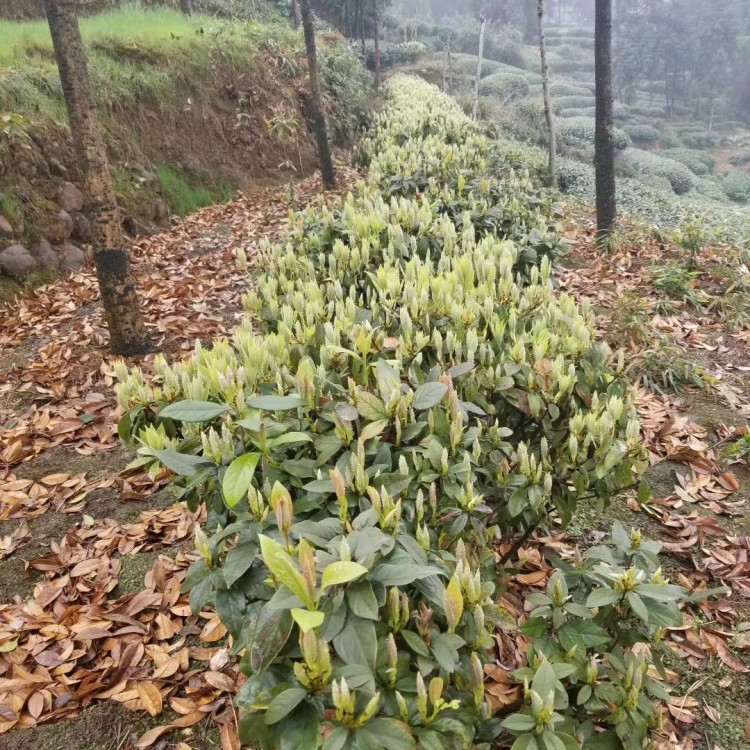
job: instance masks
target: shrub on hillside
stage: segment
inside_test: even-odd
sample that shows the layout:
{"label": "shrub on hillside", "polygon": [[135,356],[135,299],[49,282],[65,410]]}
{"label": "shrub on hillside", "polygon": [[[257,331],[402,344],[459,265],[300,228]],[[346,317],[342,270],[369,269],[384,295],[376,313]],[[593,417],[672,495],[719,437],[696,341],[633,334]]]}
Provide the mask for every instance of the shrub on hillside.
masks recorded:
{"label": "shrub on hillside", "polygon": [[[401,65],[413,64],[426,54],[427,48],[425,43],[414,41],[395,43],[384,41],[380,42],[381,68],[385,69]],[[367,69],[375,70],[375,55],[374,44],[373,40],[366,40],[365,45],[365,58]]]}
{"label": "shrub on hillside", "polygon": [[482,79],[479,90],[481,95],[490,96],[499,99],[502,104],[506,104],[514,100],[526,98],[529,94],[530,86],[526,79],[516,74],[503,71],[500,71]]}
{"label": "shrub on hillside", "polygon": [[682,142],[687,148],[696,149],[707,149],[715,147],[719,141],[719,136],[715,133],[709,132],[704,128],[700,126],[698,127],[685,127],[676,129]]}
{"label": "shrub on hillside", "polygon": [[[595,119],[591,117],[571,117],[562,119],[558,122],[558,132],[560,139],[564,145],[574,148],[584,148],[594,144],[595,132]],[[615,147],[621,150],[630,147],[630,140],[626,133],[618,128],[614,128]]]}
{"label": "shrub on hillside", "polygon": [[567,109],[586,108],[595,106],[595,100],[593,95],[589,93],[590,94],[584,95],[560,96],[555,97],[556,104],[562,109]]}
{"label": "shrub on hillside", "polygon": [[580,97],[591,98],[592,94],[591,90],[585,87],[573,84],[562,82],[553,82],[550,86],[550,94],[554,97],[563,97],[576,96]]}
{"label": "shrub on hillside", "polygon": [[729,156],[729,161],[732,165],[739,166],[747,164],[750,164],[750,149],[743,149]]}
{"label": "shrub on hillside", "polygon": [[326,45],[319,50],[318,57],[326,109],[329,114],[328,121],[333,141],[338,144],[350,143],[362,129],[369,124],[371,112],[371,81],[356,55],[351,51],[340,46]]}
{"label": "shrub on hillside", "polygon": [[731,171],[726,174],[722,181],[722,186],[725,193],[731,200],[740,203],[745,203],[750,202],[750,173],[739,171]]}
{"label": "shrub on hillside", "polygon": [[585,107],[587,108],[571,109],[562,109],[558,112],[559,116],[565,118],[580,117],[595,118],[595,107]]}
{"label": "shrub on hillside", "polygon": [[670,148],[662,151],[661,154],[666,157],[685,164],[693,173],[699,176],[703,176],[712,172],[715,165],[715,160],[712,154],[708,151],[684,148]]}
{"label": "shrub on hillside", "polygon": [[635,149],[628,149],[622,156],[623,163],[637,176],[654,175],[666,178],[669,182],[673,191],[679,195],[685,194],[693,187],[695,178],[692,172],[682,163],[658,155],[652,152]]}
{"label": "shrub on hillside", "polygon": [[[478,60],[477,55],[461,53],[455,53],[451,55],[451,62],[452,68],[457,72],[469,76],[476,76]],[[483,78],[501,70],[507,69],[502,63],[488,59],[484,59],[482,66],[482,76]]]}
{"label": "shrub on hillside", "polygon": [[643,143],[653,143],[659,140],[661,134],[659,130],[651,125],[633,123],[624,126],[624,130],[630,137],[633,141]]}
{"label": "shrub on hillside", "polygon": [[695,180],[695,190],[699,195],[721,203],[727,203],[727,196],[720,183],[712,179],[703,178]]}

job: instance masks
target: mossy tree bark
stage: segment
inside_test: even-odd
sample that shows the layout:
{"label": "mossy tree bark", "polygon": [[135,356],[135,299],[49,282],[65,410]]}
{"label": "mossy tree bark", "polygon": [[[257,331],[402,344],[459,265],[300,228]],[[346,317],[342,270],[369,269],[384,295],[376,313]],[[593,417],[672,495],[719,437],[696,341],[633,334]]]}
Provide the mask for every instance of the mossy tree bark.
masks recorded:
{"label": "mossy tree bark", "polygon": [[595,62],[596,96],[595,161],[597,224],[597,243],[601,249],[607,249],[616,224],[616,191],[614,163],[615,159],[613,101],[612,38],[612,0],[596,0],[595,11]]}
{"label": "mossy tree bark", "polygon": [[478,117],[479,109],[479,90],[481,79],[483,60],[483,52],[486,23],[486,18],[483,14],[480,18],[480,28],[477,70],[475,84],[472,111],[472,119],[476,121]]}
{"label": "mossy tree bark", "polygon": [[299,0],[308,62],[314,130],[318,148],[320,168],[324,186],[329,189],[335,187],[335,176],[328,138],[327,127],[321,96],[317,65],[317,55],[313,17],[310,5],[310,0]]}
{"label": "mossy tree bark", "polygon": [[544,0],[538,0],[537,7],[537,14],[538,32],[542,75],[543,97],[545,115],[548,127],[548,178],[550,187],[554,187],[556,183],[556,132],[555,119],[551,101],[549,75],[549,68],[547,56],[544,20],[545,9]]}
{"label": "mossy tree bark", "polygon": [[94,255],[101,298],[110,335],[110,348],[113,353],[127,356],[147,352],[150,347],[141,312],[141,308],[124,243],[121,221],[108,164],[103,136],[98,122],[84,50],[76,13],[77,0],[45,0],[45,6],[70,124],[70,128],[76,156],[82,168],[93,233]]}

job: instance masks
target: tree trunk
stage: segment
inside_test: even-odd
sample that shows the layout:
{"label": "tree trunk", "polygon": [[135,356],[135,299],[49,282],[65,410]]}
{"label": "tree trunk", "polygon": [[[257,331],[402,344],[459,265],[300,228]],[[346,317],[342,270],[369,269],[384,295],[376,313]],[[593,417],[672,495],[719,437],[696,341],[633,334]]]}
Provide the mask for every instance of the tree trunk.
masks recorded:
{"label": "tree trunk", "polygon": [[447,87],[448,79],[448,73],[450,54],[450,41],[448,37],[444,44],[443,62],[442,77],[442,90],[446,93],[448,89]]}
{"label": "tree trunk", "polygon": [[292,18],[293,24],[295,28],[299,28],[301,21],[300,13],[299,4],[298,0],[291,0]]}
{"label": "tree trunk", "polygon": [[83,172],[93,234],[94,256],[102,304],[110,335],[110,348],[113,353],[128,356],[146,352],[151,348],[142,317],[140,304],[124,244],[120,215],[117,205],[103,138],[97,119],[82,39],[75,11],[75,3],[71,0],[45,0],[45,7],[69,119],[75,154]]}
{"label": "tree trunk", "polygon": [[360,0],[359,7],[360,5],[359,29],[359,33],[361,45],[361,52],[363,60],[366,60],[366,54],[365,21],[365,17],[364,0]]}
{"label": "tree trunk", "polygon": [[299,0],[308,62],[315,137],[317,142],[321,174],[324,186],[329,189],[335,186],[334,169],[328,139],[326,120],[322,104],[317,66],[317,57],[313,17],[310,5],[310,0]]}
{"label": "tree trunk", "polygon": [[[180,0],[180,7],[182,12],[186,15],[192,15],[193,11],[192,0]],[[60,0],[60,2],[65,2],[65,0]]]}
{"label": "tree trunk", "polygon": [[374,10],[374,46],[375,68],[375,86],[376,90],[379,90],[381,82],[381,62],[380,39],[379,19],[378,0],[374,0],[373,6]]}
{"label": "tree trunk", "polygon": [[549,68],[547,58],[546,42],[544,26],[544,0],[538,0],[537,11],[538,33],[542,74],[543,96],[545,115],[548,127],[548,177],[550,187],[554,187],[556,183],[556,135],[555,120],[551,102],[549,78]]}
{"label": "tree trunk", "polygon": [[612,0],[596,0],[595,11],[595,62],[596,96],[595,161],[597,224],[597,244],[602,248],[607,248],[616,223],[616,192],[614,168],[614,157],[615,153],[614,140],[612,57]]}
{"label": "tree trunk", "polygon": [[484,40],[486,24],[486,20],[485,16],[480,16],[480,29],[477,71],[475,83],[473,104],[472,109],[472,120],[477,121],[479,110],[479,91],[482,69]]}

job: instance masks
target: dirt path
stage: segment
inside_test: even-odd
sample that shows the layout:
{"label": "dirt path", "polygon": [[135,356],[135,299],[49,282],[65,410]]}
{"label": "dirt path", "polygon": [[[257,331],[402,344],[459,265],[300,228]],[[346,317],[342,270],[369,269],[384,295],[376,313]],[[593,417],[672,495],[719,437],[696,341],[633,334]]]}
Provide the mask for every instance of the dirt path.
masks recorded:
{"label": "dirt path", "polygon": [[[121,750],[148,745],[189,750],[234,749],[236,718],[230,702],[240,680],[226,646],[226,632],[212,611],[193,616],[179,587],[191,559],[195,517],[169,497],[165,478],[124,469],[131,457],[115,435],[118,410],[112,399],[113,376],[93,275],[88,272],[39,290],[0,320],[0,729],[2,750]],[[671,633],[673,691],[662,750],[744,747],[750,685],[747,652],[750,648],[750,507],[750,472],[746,464],[732,461],[725,451],[750,418],[750,300],[746,289],[727,299],[729,250],[707,250],[700,259],[701,276],[691,281],[696,307],[655,287],[651,266],[679,260],[679,252],[635,232],[618,253],[603,258],[592,249],[587,216],[579,215],[569,233],[575,247],[558,272],[560,287],[593,304],[603,338],[626,348],[631,374],[652,387],[671,372],[671,382],[708,384],[706,389],[665,396],[641,386],[637,396],[644,437],[652,456],[653,499],[642,507],[631,497],[620,498],[605,515],[586,509],[562,543],[584,542],[619,518],[664,542],[667,573],[692,589],[728,583],[733,595],[695,607],[682,630]],[[241,247],[251,259],[260,238],[277,239],[284,232],[289,206],[285,190],[270,190],[198,213],[170,230],[136,244],[135,265],[156,344],[171,359],[190,351],[196,338],[206,342],[229,331],[239,316],[248,276],[236,266],[234,252]],[[297,186],[297,208],[320,191],[314,179]],[[543,586],[547,573],[535,570],[530,586]],[[539,552],[524,557],[526,567],[541,559]]]}
{"label": "dirt path", "polygon": [[[166,479],[125,469],[132,456],[115,434],[119,412],[113,398],[113,361],[106,352],[106,337],[94,274],[88,271],[44,288],[5,310],[0,318],[0,731],[3,750],[47,749],[116,750],[133,747],[144,733],[158,745],[186,748],[234,747],[236,719],[230,702],[239,678],[226,647],[226,632],[212,611],[193,616],[179,587],[191,559],[195,517],[162,489]],[[241,297],[247,288],[247,275],[237,264],[235,253],[241,248],[251,261],[261,239],[278,240],[285,231],[289,210],[305,206],[321,192],[317,177],[295,185],[293,205],[285,188],[270,189],[204,210],[132,248],[134,264],[155,346],[170,359],[190,351],[196,340],[207,341],[227,333],[242,315]],[[355,175],[340,171],[340,184],[349,186]],[[146,370],[154,357],[139,361]]]}

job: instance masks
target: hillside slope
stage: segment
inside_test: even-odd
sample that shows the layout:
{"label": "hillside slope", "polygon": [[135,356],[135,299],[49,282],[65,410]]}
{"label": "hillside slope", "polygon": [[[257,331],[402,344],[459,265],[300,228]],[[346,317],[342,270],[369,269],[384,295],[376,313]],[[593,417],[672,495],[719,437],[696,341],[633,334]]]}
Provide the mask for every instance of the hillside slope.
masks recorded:
{"label": "hillside slope", "polygon": [[[308,92],[302,35],[281,22],[228,22],[197,16],[187,18],[171,10],[146,11],[129,8],[82,19],[82,32],[88,47],[90,69],[126,229],[136,234],[176,213],[182,215],[210,203],[228,199],[237,188],[245,190],[294,179],[315,169],[314,145],[308,122]],[[83,262],[88,230],[80,190],[80,172],[73,158],[62,94],[45,22],[0,22],[0,249],[21,244],[36,260],[31,270],[0,262],[7,277],[26,278],[67,265],[76,268]],[[340,144],[352,138],[364,120],[368,79],[359,62],[338,36],[322,36],[320,59],[333,140]]]}

